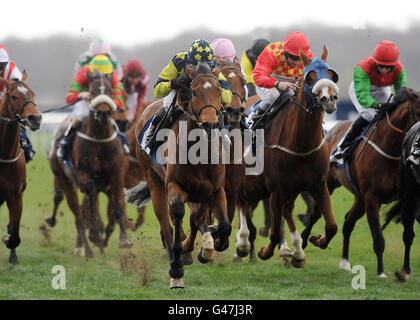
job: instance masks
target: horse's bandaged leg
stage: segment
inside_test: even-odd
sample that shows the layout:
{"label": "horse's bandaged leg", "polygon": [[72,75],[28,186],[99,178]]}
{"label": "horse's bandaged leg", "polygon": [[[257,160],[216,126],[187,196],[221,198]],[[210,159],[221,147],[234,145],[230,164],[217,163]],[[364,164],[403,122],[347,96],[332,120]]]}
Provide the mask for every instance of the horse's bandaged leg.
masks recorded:
{"label": "horse's bandaged leg", "polygon": [[303,260],[305,258],[305,254],[302,248],[302,239],[299,234],[297,230],[295,232],[291,233],[292,242],[294,249],[293,253],[292,251],[292,256],[297,259],[299,260]]}
{"label": "horse's bandaged leg", "polygon": [[[236,236],[236,242],[237,240],[236,246],[236,250],[244,254],[248,254],[250,250],[251,245],[249,241],[249,238],[250,232],[248,228],[246,218],[242,210],[238,213],[240,213],[240,228]],[[241,256],[243,255],[239,254],[237,255]]]}

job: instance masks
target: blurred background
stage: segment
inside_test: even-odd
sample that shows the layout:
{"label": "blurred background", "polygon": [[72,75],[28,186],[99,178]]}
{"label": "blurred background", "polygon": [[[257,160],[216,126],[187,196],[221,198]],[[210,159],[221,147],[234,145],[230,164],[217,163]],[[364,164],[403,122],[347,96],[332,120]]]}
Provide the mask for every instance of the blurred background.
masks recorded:
{"label": "blurred background", "polygon": [[[352,78],[353,67],[363,58],[372,54],[377,43],[382,40],[390,40],[396,43],[400,50],[400,58],[406,69],[409,86],[415,89],[420,88],[420,45],[419,41],[420,27],[420,4],[412,1],[356,1],[342,3],[338,1],[241,1],[159,1],[82,1],[76,0],[65,4],[44,0],[34,2],[23,0],[13,4],[9,3],[5,5],[0,33],[0,43],[8,49],[11,59],[15,61],[21,71],[25,69],[30,77],[28,81],[36,93],[36,101],[41,111],[65,105],[65,97],[75,73],[74,66],[79,56],[87,50],[91,41],[100,39],[111,44],[112,50],[122,65],[131,58],[139,59],[152,79],[147,98],[153,98],[153,86],[161,70],[176,53],[185,51],[194,40],[200,38],[211,40],[222,37],[231,39],[235,45],[238,59],[256,38],[265,38],[271,41],[282,41],[290,32],[301,31],[308,36],[312,50],[317,57],[321,54],[322,47],[325,43],[329,50],[328,64],[339,74],[339,109],[334,115],[328,116],[327,121],[354,117],[355,111],[348,99],[348,88]],[[44,130],[49,123],[44,121]]]}

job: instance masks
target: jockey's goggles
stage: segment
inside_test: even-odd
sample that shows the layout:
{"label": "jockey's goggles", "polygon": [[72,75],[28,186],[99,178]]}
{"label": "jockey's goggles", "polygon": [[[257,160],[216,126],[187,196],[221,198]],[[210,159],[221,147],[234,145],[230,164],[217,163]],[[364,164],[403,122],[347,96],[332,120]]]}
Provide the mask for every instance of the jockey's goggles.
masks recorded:
{"label": "jockey's goggles", "polygon": [[390,65],[386,65],[376,64],[378,68],[383,69],[385,69],[389,71],[389,72],[393,70],[394,68],[394,66]]}
{"label": "jockey's goggles", "polygon": [[138,73],[128,73],[127,76],[128,77],[136,78],[141,77],[142,77],[142,74]]}
{"label": "jockey's goggles", "polygon": [[296,61],[300,60],[300,56],[296,56],[291,54],[287,52],[285,52],[286,59],[287,58],[288,58],[292,60]]}
{"label": "jockey's goggles", "polygon": [[4,70],[6,67],[8,62],[0,62],[0,70]]}

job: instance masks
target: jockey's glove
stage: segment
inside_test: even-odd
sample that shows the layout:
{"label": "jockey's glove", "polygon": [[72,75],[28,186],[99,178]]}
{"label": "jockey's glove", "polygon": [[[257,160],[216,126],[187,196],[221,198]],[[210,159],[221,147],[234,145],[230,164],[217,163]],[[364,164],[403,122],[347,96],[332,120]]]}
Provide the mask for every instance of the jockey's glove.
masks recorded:
{"label": "jockey's glove", "polygon": [[90,95],[90,92],[84,91],[82,93],[81,91],[78,95],[78,98],[83,99],[87,99],[85,100],[89,99]]}
{"label": "jockey's glove", "polygon": [[187,74],[186,74],[181,75],[181,76],[171,80],[171,88],[176,90],[186,87],[190,85],[191,80]]}
{"label": "jockey's glove", "polygon": [[383,115],[387,114],[385,113],[387,112],[394,107],[395,107],[395,103],[381,103],[383,104],[379,104],[378,107],[379,112]]}

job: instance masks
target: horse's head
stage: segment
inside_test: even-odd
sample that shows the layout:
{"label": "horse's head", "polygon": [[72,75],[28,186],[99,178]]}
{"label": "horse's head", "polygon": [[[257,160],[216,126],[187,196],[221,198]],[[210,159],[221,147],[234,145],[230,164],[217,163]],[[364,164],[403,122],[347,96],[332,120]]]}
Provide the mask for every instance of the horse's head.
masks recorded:
{"label": "horse's head", "polygon": [[197,124],[206,131],[209,137],[212,129],[218,128],[219,124],[219,115],[221,107],[221,93],[222,89],[217,77],[216,71],[212,73],[208,65],[199,63],[195,68],[186,64],[185,72],[186,72],[192,80],[190,85],[191,91],[191,98],[188,107],[188,112],[197,119]]}
{"label": "horse's head", "polygon": [[34,99],[35,93],[26,82],[27,78],[27,74],[24,70],[23,76],[21,81],[15,79],[11,80],[6,80],[0,77],[0,82],[5,86],[6,90],[4,101],[10,116],[14,116],[15,119],[22,124],[28,126],[32,130],[38,130],[40,127],[42,119],[42,115],[37,108]]}
{"label": "horse's head", "polygon": [[326,64],[328,53],[326,46],[324,46],[321,58],[316,58],[312,59],[308,58],[302,50],[300,52],[304,67],[304,77],[303,82],[304,94],[307,102],[317,106],[330,114],[336,111],[337,106],[336,105],[338,97],[338,87],[336,84],[338,77],[337,73]]}
{"label": "horse's head", "polygon": [[232,100],[230,104],[226,106],[225,111],[226,109],[227,122],[232,125],[236,125],[240,122],[241,116],[244,111],[244,105],[246,97],[245,86],[246,82],[244,76],[242,72],[241,67],[239,60],[235,57],[233,62],[227,61],[220,61],[217,57],[216,60],[218,64],[217,72],[220,72],[224,75],[228,82],[232,93]]}
{"label": "horse's head", "polygon": [[106,124],[111,116],[117,109],[116,105],[112,98],[113,92],[111,82],[109,77],[100,73],[95,73],[88,74],[89,82],[89,90],[90,94],[89,105],[90,110],[93,114],[94,119],[98,121],[102,124]]}
{"label": "horse's head", "polygon": [[114,112],[112,116],[116,123],[120,131],[124,132],[128,129],[130,124],[127,115],[127,109],[123,107]]}
{"label": "horse's head", "polygon": [[389,125],[392,129],[402,132],[407,132],[412,126],[420,120],[420,94],[411,89],[406,87],[402,87],[402,88],[398,90],[393,98],[392,102],[386,110],[380,110],[381,114],[387,116]]}

